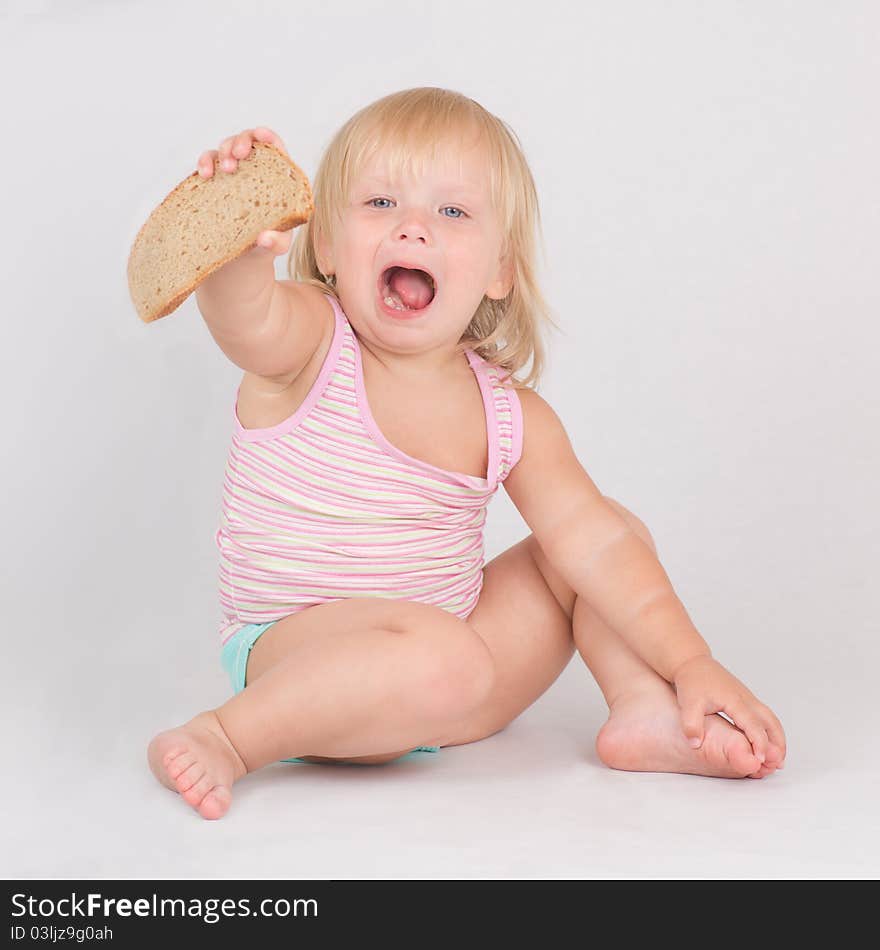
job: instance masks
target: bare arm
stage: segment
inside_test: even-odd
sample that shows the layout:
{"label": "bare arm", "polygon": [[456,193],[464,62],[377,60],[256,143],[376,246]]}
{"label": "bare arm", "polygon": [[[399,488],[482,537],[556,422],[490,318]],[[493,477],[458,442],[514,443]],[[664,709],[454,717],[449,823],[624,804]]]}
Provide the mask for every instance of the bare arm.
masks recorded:
{"label": "bare arm", "polygon": [[[273,259],[289,250],[292,233],[267,230],[260,233],[256,245],[209,276],[195,290],[197,305],[213,338],[232,362],[248,372],[278,381],[291,381],[308,362],[319,344],[326,321],[325,303],[318,288],[292,281],[276,281]],[[199,161],[199,172],[204,178],[214,174],[215,161],[221,163],[222,173],[234,174],[237,161],[250,153],[253,139],[270,142],[283,149],[283,143],[270,129],[257,128],[223,140],[218,150],[203,153]]]}
{"label": "bare arm", "polygon": [[260,248],[255,247],[210,275],[197,287],[195,293],[198,307],[211,333],[221,346],[223,341],[254,336],[267,320],[276,283],[272,256]]}
{"label": "bare arm", "polygon": [[[270,254],[255,248],[207,278],[196,292],[199,309],[214,339],[231,361],[249,373],[281,382],[288,382],[295,378],[312,357],[320,342],[326,325],[328,305],[323,292],[314,286],[293,281],[276,281]],[[264,260],[249,255],[265,254]]]}
{"label": "bare arm", "polygon": [[577,594],[584,597],[605,623],[675,689],[684,733],[696,748],[702,741],[705,717],[722,711],[747,735],[759,764],[769,760],[770,767],[781,767],[786,753],[785,733],[775,713],[711,656],[709,646],[694,626],[657,557],[606,500],[580,464],[558,417],[536,392],[521,393],[524,429],[523,455],[504,483],[509,495],[533,531],[547,558]]}
{"label": "bare arm", "polygon": [[641,657],[664,678],[672,682],[677,667],[694,656],[711,656],[709,646],[694,626],[657,557],[607,502],[577,459],[564,428],[550,406],[534,391],[520,394],[526,431],[522,458],[504,482],[506,490],[535,535],[548,559],[574,591],[585,597],[600,616]]}

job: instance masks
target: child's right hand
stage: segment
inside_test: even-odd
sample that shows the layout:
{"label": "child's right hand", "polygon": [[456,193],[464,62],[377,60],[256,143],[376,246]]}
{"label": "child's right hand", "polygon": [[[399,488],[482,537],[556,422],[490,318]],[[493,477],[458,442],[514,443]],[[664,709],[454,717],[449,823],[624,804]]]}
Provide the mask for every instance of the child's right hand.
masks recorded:
{"label": "child's right hand", "polygon": [[[258,127],[254,129],[248,129],[224,139],[216,150],[207,150],[200,155],[197,164],[197,168],[200,178],[207,179],[213,176],[216,162],[220,172],[232,174],[236,172],[239,160],[244,158],[251,152],[253,140],[272,144],[289,157],[287,150],[279,136],[268,127]],[[258,234],[254,252],[269,251],[273,257],[287,253],[291,244],[293,229],[285,231],[264,230]]]}

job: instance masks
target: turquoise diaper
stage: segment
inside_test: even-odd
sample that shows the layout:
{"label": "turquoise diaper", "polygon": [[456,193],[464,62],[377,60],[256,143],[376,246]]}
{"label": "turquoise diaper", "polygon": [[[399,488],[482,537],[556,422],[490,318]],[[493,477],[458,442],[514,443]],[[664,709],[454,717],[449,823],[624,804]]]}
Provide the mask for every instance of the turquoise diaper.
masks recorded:
{"label": "turquoise diaper", "polygon": [[[223,646],[221,652],[221,665],[229,676],[234,694],[241,692],[245,687],[245,678],[247,661],[250,651],[260,635],[278,621],[272,621],[267,623],[246,625],[236,632]],[[435,753],[439,752],[439,746],[419,746],[396,760],[405,759],[422,752]],[[297,764],[323,764],[309,762],[300,758],[288,758],[279,761]]]}

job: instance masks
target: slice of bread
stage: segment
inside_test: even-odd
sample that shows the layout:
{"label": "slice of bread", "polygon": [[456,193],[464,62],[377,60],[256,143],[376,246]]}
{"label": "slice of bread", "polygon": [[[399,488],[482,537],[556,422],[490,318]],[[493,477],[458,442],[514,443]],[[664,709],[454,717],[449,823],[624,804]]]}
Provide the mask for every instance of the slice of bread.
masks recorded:
{"label": "slice of bread", "polygon": [[211,178],[202,178],[197,171],[185,179],[155,208],[136,236],[129,255],[127,273],[130,295],[141,321],[151,322],[171,313],[185,300],[206,277],[253,247],[259,234],[266,229],[285,231],[308,221],[314,209],[310,185],[304,172],[281,151],[268,143],[254,142],[249,156],[239,161],[236,172],[221,172],[217,161]]}

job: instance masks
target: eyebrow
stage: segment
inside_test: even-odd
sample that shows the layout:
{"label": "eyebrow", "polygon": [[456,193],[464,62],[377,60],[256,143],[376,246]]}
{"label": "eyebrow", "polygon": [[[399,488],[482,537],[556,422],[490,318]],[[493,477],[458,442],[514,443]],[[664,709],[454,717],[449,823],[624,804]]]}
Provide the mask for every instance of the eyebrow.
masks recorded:
{"label": "eyebrow", "polygon": [[[466,194],[476,197],[481,193],[478,187],[458,182],[440,182],[438,187],[445,190],[459,191]],[[370,176],[362,180],[367,184],[373,183],[390,187],[393,183],[383,176]]]}

